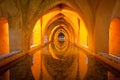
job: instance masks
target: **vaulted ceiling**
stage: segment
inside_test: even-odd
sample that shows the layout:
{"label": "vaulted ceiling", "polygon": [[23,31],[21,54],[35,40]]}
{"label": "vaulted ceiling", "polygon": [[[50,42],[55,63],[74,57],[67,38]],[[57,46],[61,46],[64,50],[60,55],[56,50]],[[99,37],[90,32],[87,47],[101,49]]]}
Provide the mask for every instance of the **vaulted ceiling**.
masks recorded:
{"label": "vaulted ceiling", "polygon": [[[60,26],[67,31],[68,31],[76,37],[78,36],[78,32],[79,26],[78,28],[79,22],[79,21],[84,23],[88,33],[89,43],[90,48],[94,49],[93,48],[93,45],[97,50],[102,49],[102,50],[107,49],[109,41],[109,26],[112,18],[114,17],[118,17],[120,16],[120,12],[119,10],[120,6],[120,1],[118,0],[108,0],[110,1],[104,0],[0,0],[0,17],[4,17],[4,18],[8,19],[9,26],[10,30],[15,29],[19,29],[22,31],[25,38],[29,39],[29,37],[33,29],[36,22],[41,18],[44,20],[45,17],[47,21],[43,22],[44,27],[43,29],[43,33],[46,33],[46,31],[51,32],[52,30],[57,31],[53,29],[54,28],[49,26],[53,25],[58,27],[59,26]],[[100,43],[99,38],[101,38],[101,42]],[[46,16],[49,16],[47,19]],[[104,36],[100,36],[104,34]],[[65,27],[66,25],[67,27],[67,28]],[[103,32],[103,34],[100,33]],[[57,29],[56,27],[55,29]],[[105,43],[107,44],[104,44]]]}

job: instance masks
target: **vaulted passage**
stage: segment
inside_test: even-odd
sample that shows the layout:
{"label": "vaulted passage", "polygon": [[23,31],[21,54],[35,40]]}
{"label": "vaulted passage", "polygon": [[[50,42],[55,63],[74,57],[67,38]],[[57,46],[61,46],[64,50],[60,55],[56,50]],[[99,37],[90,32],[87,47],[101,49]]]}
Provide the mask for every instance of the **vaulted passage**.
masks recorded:
{"label": "vaulted passage", "polygon": [[120,79],[120,45],[119,47],[120,39],[120,18],[119,20],[120,14],[120,0],[108,0],[110,1],[102,0],[74,0],[76,1],[70,0],[12,0],[8,1],[4,0],[0,2],[0,59],[0,80],[116,80]]}

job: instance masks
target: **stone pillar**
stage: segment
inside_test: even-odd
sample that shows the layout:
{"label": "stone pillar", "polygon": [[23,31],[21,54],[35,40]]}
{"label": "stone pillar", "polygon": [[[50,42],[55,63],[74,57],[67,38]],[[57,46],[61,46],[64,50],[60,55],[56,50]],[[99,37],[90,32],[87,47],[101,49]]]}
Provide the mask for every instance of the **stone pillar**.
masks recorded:
{"label": "stone pillar", "polygon": [[10,52],[18,50],[21,50],[22,49],[21,45],[22,47],[22,30],[19,28],[10,28],[9,31],[9,35],[10,39],[9,37],[10,41],[9,39],[10,47]]}
{"label": "stone pillar", "polygon": [[95,21],[95,27],[94,32],[95,30],[94,35],[95,49],[96,53],[98,51],[107,53],[108,55],[109,51],[109,29],[111,18],[112,13],[113,9],[114,4],[115,6],[115,1],[110,0],[108,5],[106,5],[107,1],[101,1],[98,7],[98,10],[97,10],[95,18],[96,18]]}

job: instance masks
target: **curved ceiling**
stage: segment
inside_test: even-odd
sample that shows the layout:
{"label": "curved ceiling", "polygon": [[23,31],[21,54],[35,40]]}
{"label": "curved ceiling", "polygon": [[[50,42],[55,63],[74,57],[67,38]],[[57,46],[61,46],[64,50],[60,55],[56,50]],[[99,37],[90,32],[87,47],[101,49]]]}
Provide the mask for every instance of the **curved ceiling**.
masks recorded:
{"label": "curved ceiling", "polygon": [[78,40],[80,25],[81,20],[83,22],[80,16],[74,11],[69,7],[63,4],[60,4],[56,6],[46,12],[46,14],[44,14],[41,18],[43,23],[42,25],[43,37],[47,38],[45,37],[47,36],[48,38],[48,35],[51,33],[55,33],[53,32],[57,30],[54,30],[59,28],[55,28],[58,26],[65,25],[64,28],[66,29],[67,33],[70,33],[71,37],[76,38],[72,40],[75,40],[73,41]]}

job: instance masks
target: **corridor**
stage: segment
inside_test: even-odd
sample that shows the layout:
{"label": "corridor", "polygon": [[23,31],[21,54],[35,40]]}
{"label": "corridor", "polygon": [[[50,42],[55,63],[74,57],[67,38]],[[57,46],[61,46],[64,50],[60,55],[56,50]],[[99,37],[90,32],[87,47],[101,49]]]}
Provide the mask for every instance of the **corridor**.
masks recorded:
{"label": "corridor", "polygon": [[0,80],[120,80],[120,22],[120,0],[0,0]]}

